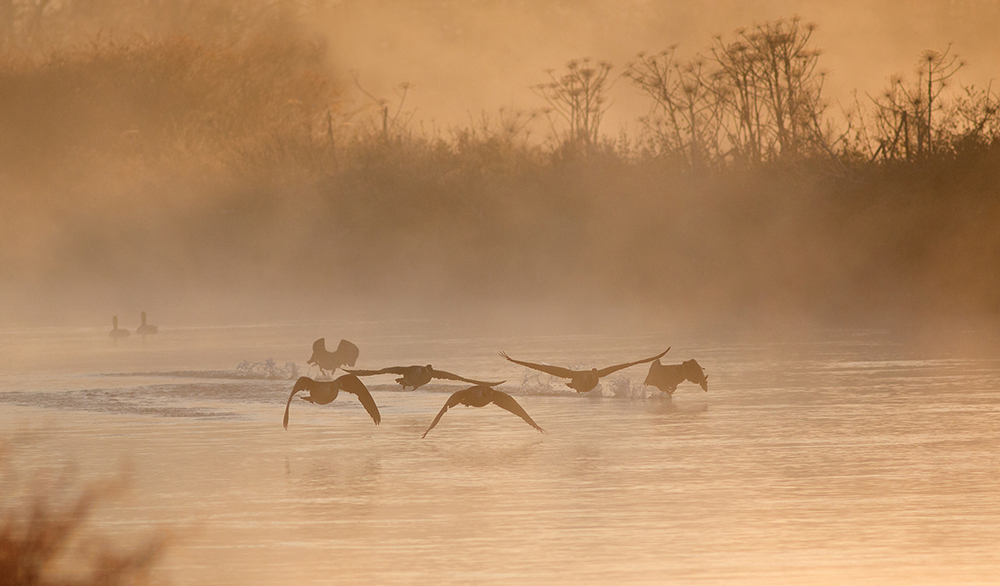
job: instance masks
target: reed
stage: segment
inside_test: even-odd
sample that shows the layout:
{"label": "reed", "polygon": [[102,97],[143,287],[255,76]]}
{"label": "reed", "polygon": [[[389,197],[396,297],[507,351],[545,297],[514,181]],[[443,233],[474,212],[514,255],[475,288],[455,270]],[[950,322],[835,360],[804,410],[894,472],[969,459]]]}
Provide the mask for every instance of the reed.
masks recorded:
{"label": "reed", "polygon": [[84,484],[70,471],[46,475],[40,472],[34,473],[29,482],[25,482],[25,473],[18,469],[8,453],[0,445],[0,485],[5,493],[0,509],[0,583],[21,586],[70,584],[86,586],[136,585],[150,583],[155,564],[161,555],[165,543],[162,536],[145,537],[125,547],[103,535],[94,522],[96,510],[104,503],[114,500],[121,492],[121,482]]}

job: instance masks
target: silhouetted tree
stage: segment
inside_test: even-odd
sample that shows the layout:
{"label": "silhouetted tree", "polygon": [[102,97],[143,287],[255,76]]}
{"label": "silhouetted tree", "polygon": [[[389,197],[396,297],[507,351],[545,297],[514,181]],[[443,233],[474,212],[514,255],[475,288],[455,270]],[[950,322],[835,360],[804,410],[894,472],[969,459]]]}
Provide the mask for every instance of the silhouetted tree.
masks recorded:
{"label": "silhouetted tree", "polygon": [[954,129],[952,141],[958,146],[981,146],[1000,143],[1000,97],[992,89],[992,83],[985,88],[980,88],[973,86],[963,86],[963,93],[955,98],[953,108]]}
{"label": "silhouetted tree", "polygon": [[567,63],[565,73],[557,77],[554,70],[546,71],[552,81],[532,87],[567,124],[569,128],[565,136],[564,143],[585,145],[589,147],[597,143],[600,123],[608,107],[606,94],[611,85],[607,80],[613,64],[602,61],[593,66],[588,57],[581,61],[573,60]]}
{"label": "silhouetted tree", "polygon": [[728,117],[725,129],[736,159],[754,164],[767,160],[792,159],[804,156],[811,147],[825,147],[822,126],[822,117],[826,106],[821,97],[825,73],[817,69],[820,51],[809,47],[815,24],[803,24],[797,18],[773,21],[738,30],[734,42],[718,37],[712,51],[722,82],[717,97],[726,104]]}
{"label": "silhouetted tree", "polygon": [[720,159],[720,132],[723,102],[717,98],[721,90],[715,85],[719,77],[706,69],[706,61],[699,57],[682,65],[675,58],[675,46],[652,56],[641,52],[623,74],[655,102],[651,114],[641,120],[652,135],[661,154],[679,154],[692,169],[700,170]]}
{"label": "silhouetted tree", "polygon": [[945,109],[939,98],[951,79],[964,64],[958,60],[958,56],[950,54],[950,46],[944,51],[927,50],[923,53],[917,68],[917,80],[911,85],[906,84],[901,76],[891,76],[889,87],[877,98],[872,98],[877,108],[874,121],[879,143],[875,158],[891,159],[902,158],[908,160],[933,154],[936,148],[935,135],[947,125],[943,120],[940,129],[934,127],[934,112]]}
{"label": "silhouetted tree", "polygon": [[926,50],[921,56],[922,64],[918,70],[920,78],[926,75],[926,122],[923,126],[926,137],[926,149],[929,154],[934,152],[934,134],[933,115],[935,108],[935,101],[947,85],[950,80],[965,63],[958,60],[958,55],[950,55],[950,46],[943,52],[932,50]]}

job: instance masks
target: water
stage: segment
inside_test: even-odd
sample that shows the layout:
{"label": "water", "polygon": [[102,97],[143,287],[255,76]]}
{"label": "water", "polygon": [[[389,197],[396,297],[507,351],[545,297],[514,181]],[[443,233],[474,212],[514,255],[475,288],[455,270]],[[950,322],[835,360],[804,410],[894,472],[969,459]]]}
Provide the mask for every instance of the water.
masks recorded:
{"label": "water", "polygon": [[[157,575],[175,584],[816,584],[1000,584],[1000,353],[995,343],[975,352],[918,351],[876,332],[822,332],[809,342],[751,343],[666,335],[493,338],[449,335],[425,323],[343,322],[224,328],[162,328],[158,337],[111,342],[102,329],[0,331],[0,424],[19,477],[55,473],[71,465],[81,483],[125,474],[130,488],[97,512],[94,530],[126,541],[161,531],[171,536]],[[235,366],[243,361],[296,361],[304,373],[312,339],[325,335],[332,346],[342,334],[360,345],[362,368],[425,363],[473,378],[509,380],[503,386],[549,434],[542,435],[499,407],[451,409],[424,441],[419,438],[457,383],[435,383],[415,392],[400,392],[389,376],[367,379],[384,421],[376,428],[355,398],[343,394],[329,406],[293,402],[288,432],[280,425],[291,381],[235,379]],[[644,365],[604,379],[600,397],[580,397],[545,375],[538,377],[496,356],[501,349],[516,358],[568,365],[601,366],[655,354],[672,343],[667,363],[695,357],[709,372],[709,394],[685,382],[670,402],[641,387]]]}

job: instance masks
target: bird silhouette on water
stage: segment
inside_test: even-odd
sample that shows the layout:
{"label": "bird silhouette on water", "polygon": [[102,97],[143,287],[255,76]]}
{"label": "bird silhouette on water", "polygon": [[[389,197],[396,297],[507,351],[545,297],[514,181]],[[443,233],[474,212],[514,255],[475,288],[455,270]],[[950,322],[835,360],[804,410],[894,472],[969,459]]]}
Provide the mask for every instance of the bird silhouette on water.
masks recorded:
{"label": "bird silhouette on water", "polygon": [[283,420],[283,427],[287,429],[289,417],[289,410],[292,400],[299,391],[309,390],[309,396],[301,398],[312,403],[323,405],[330,403],[336,399],[340,391],[356,395],[376,425],[380,424],[381,418],[378,408],[368,389],[356,375],[348,374],[331,381],[317,381],[308,377],[300,377],[295,384],[287,402]]}
{"label": "bird silhouette on water", "polygon": [[504,352],[500,352],[501,356],[512,362],[562,378],[569,378],[570,382],[565,384],[579,393],[589,392],[596,387],[601,377],[607,376],[619,370],[635,365],[659,359],[669,351],[670,347],[659,355],[640,360],[611,366],[601,369],[593,368],[589,370],[574,370],[562,367],[522,361],[511,358]]}
{"label": "bird silhouette on water", "polygon": [[545,433],[544,429],[534,422],[524,409],[518,404],[514,398],[505,393],[494,389],[486,385],[476,385],[452,394],[422,436],[423,439],[438,423],[444,414],[451,408],[460,404],[473,407],[482,407],[492,403],[518,416],[540,432]]}
{"label": "bird silhouette on water", "polygon": [[149,335],[153,335],[158,333],[158,326],[154,325],[148,325],[147,322],[146,312],[142,311],[141,314],[141,325],[137,329],[137,335],[144,336]]}
{"label": "bird silhouette on water", "polygon": [[117,316],[113,316],[113,329],[109,332],[109,337],[116,339],[128,337],[131,333],[126,329],[118,329],[118,320]]}
{"label": "bird silhouette on water", "polygon": [[431,365],[415,365],[413,366],[398,366],[385,368],[378,370],[344,370],[358,376],[370,376],[382,374],[391,374],[402,375],[395,381],[402,385],[404,390],[408,387],[415,389],[428,383],[434,378],[467,382],[475,385],[492,386],[498,385],[507,381],[487,382],[470,379],[448,372],[434,369]]}
{"label": "bird silhouette on water", "polygon": [[681,364],[663,365],[657,358],[651,365],[644,384],[652,386],[672,396],[678,385],[685,380],[698,384],[706,392],[708,391],[707,376],[697,361],[693,359],[685,361]]}
{"label": "bird silhouette on water", "polygon": [[359,348],[354,344],[346,340],[342,339],[334,352],[327,351],[325,345],[325,338],[319,338],[313,344],[313,352],[306,364],[316,364],[325,376],[329,370],[331,374],[338,368],[344,365],[354,366],[359,355]]}

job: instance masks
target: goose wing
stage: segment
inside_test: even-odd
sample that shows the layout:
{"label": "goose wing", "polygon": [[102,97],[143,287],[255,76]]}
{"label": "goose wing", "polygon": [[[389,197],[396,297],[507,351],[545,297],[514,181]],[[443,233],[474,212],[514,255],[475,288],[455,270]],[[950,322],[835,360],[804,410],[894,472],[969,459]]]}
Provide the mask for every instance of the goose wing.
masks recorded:
{"label": "goose wing", "polygon": [[405,375],[407,370],[411,367],[399,366],[394,367],[389,367],[378,370],[367,370],[345,369],[344,370],[349,373],[358,376],[367,376],[383,374],[390,374]]}
{"label": "goose wing", "polygon": [[287,424],[288,426],[290,404],[295,395],[301,390],[310,389],[314,386],[315,382],[314,380],[307,377],[300,377],[296,382],[288,399],[283,419],[283,428],[287,430]]}
{"label": "goose wing", "polygon": [[325,338],[322,338],[315,340],[312,346],[312,354],[310,358],[307,362],[307,364],[316,364],[318,355],[319,355],[326,351],[325,348]]}
{"label": "goose wing", "polygon": [[501,384],[507,381],[491,382],[480,381],[463,377],[449,372],[432,369],[432,377],[440,379],[452,380],[466,382],[476,385],[488,386],[491,387]]}
{"label": "goose wing", "polygon": [[500,355],[509,361],[555,376],[563,378],[573,378],[573,376],[581,373],[567,368],[543,364],[533,363],[512,359],[506,353],[501,351]]}
{"label": "goose wing", "polygon": [[342,357],[346,364],[353,367],[360,354],[359,348],[354,344],[349,341],[342,339],[339,344],[336,353]]}
{"label": "goose wing", "polygon": [[443,415],[447,412],[449,408],[459,405],[470,396],[470,391],[476,387],[470,387],[470,388],[459,391],[452,394],[438,413],[428,428],[421,437],[424,438],[438,423]]}
{"label": "goose wing", "polygon": [[660,358],[670,350],[668,346],[668,349],[658,355],[648,358],[632,362],[625,363],[608,367],[598,370],[598,377],[604,377],[612,373],[625,368],[639,364],[653,361]]}
{"label": "goose wing", "polygon": [[352,374],[348,374],[337,378],[334,382],[338,389],[357,396],[360,401],[377,426],[380,424],[381,418],[380,413],[376,404],[368,389],[356,375]]}
{"label": "goose wing", "polygon": [[518,416],[534,428],[543,433],[546,431],[532,420],[532,419],[513,397],[503,392],[494,390],[493,393],[493,403],[498,406]]}
{"label": "goose wing", "polygon": [[683,363],[683,367],[685,368],[685,376],[688,381],[699,384],[706,393],[708,391],[707,378],[702,367],[697,362],[694,358]]}

